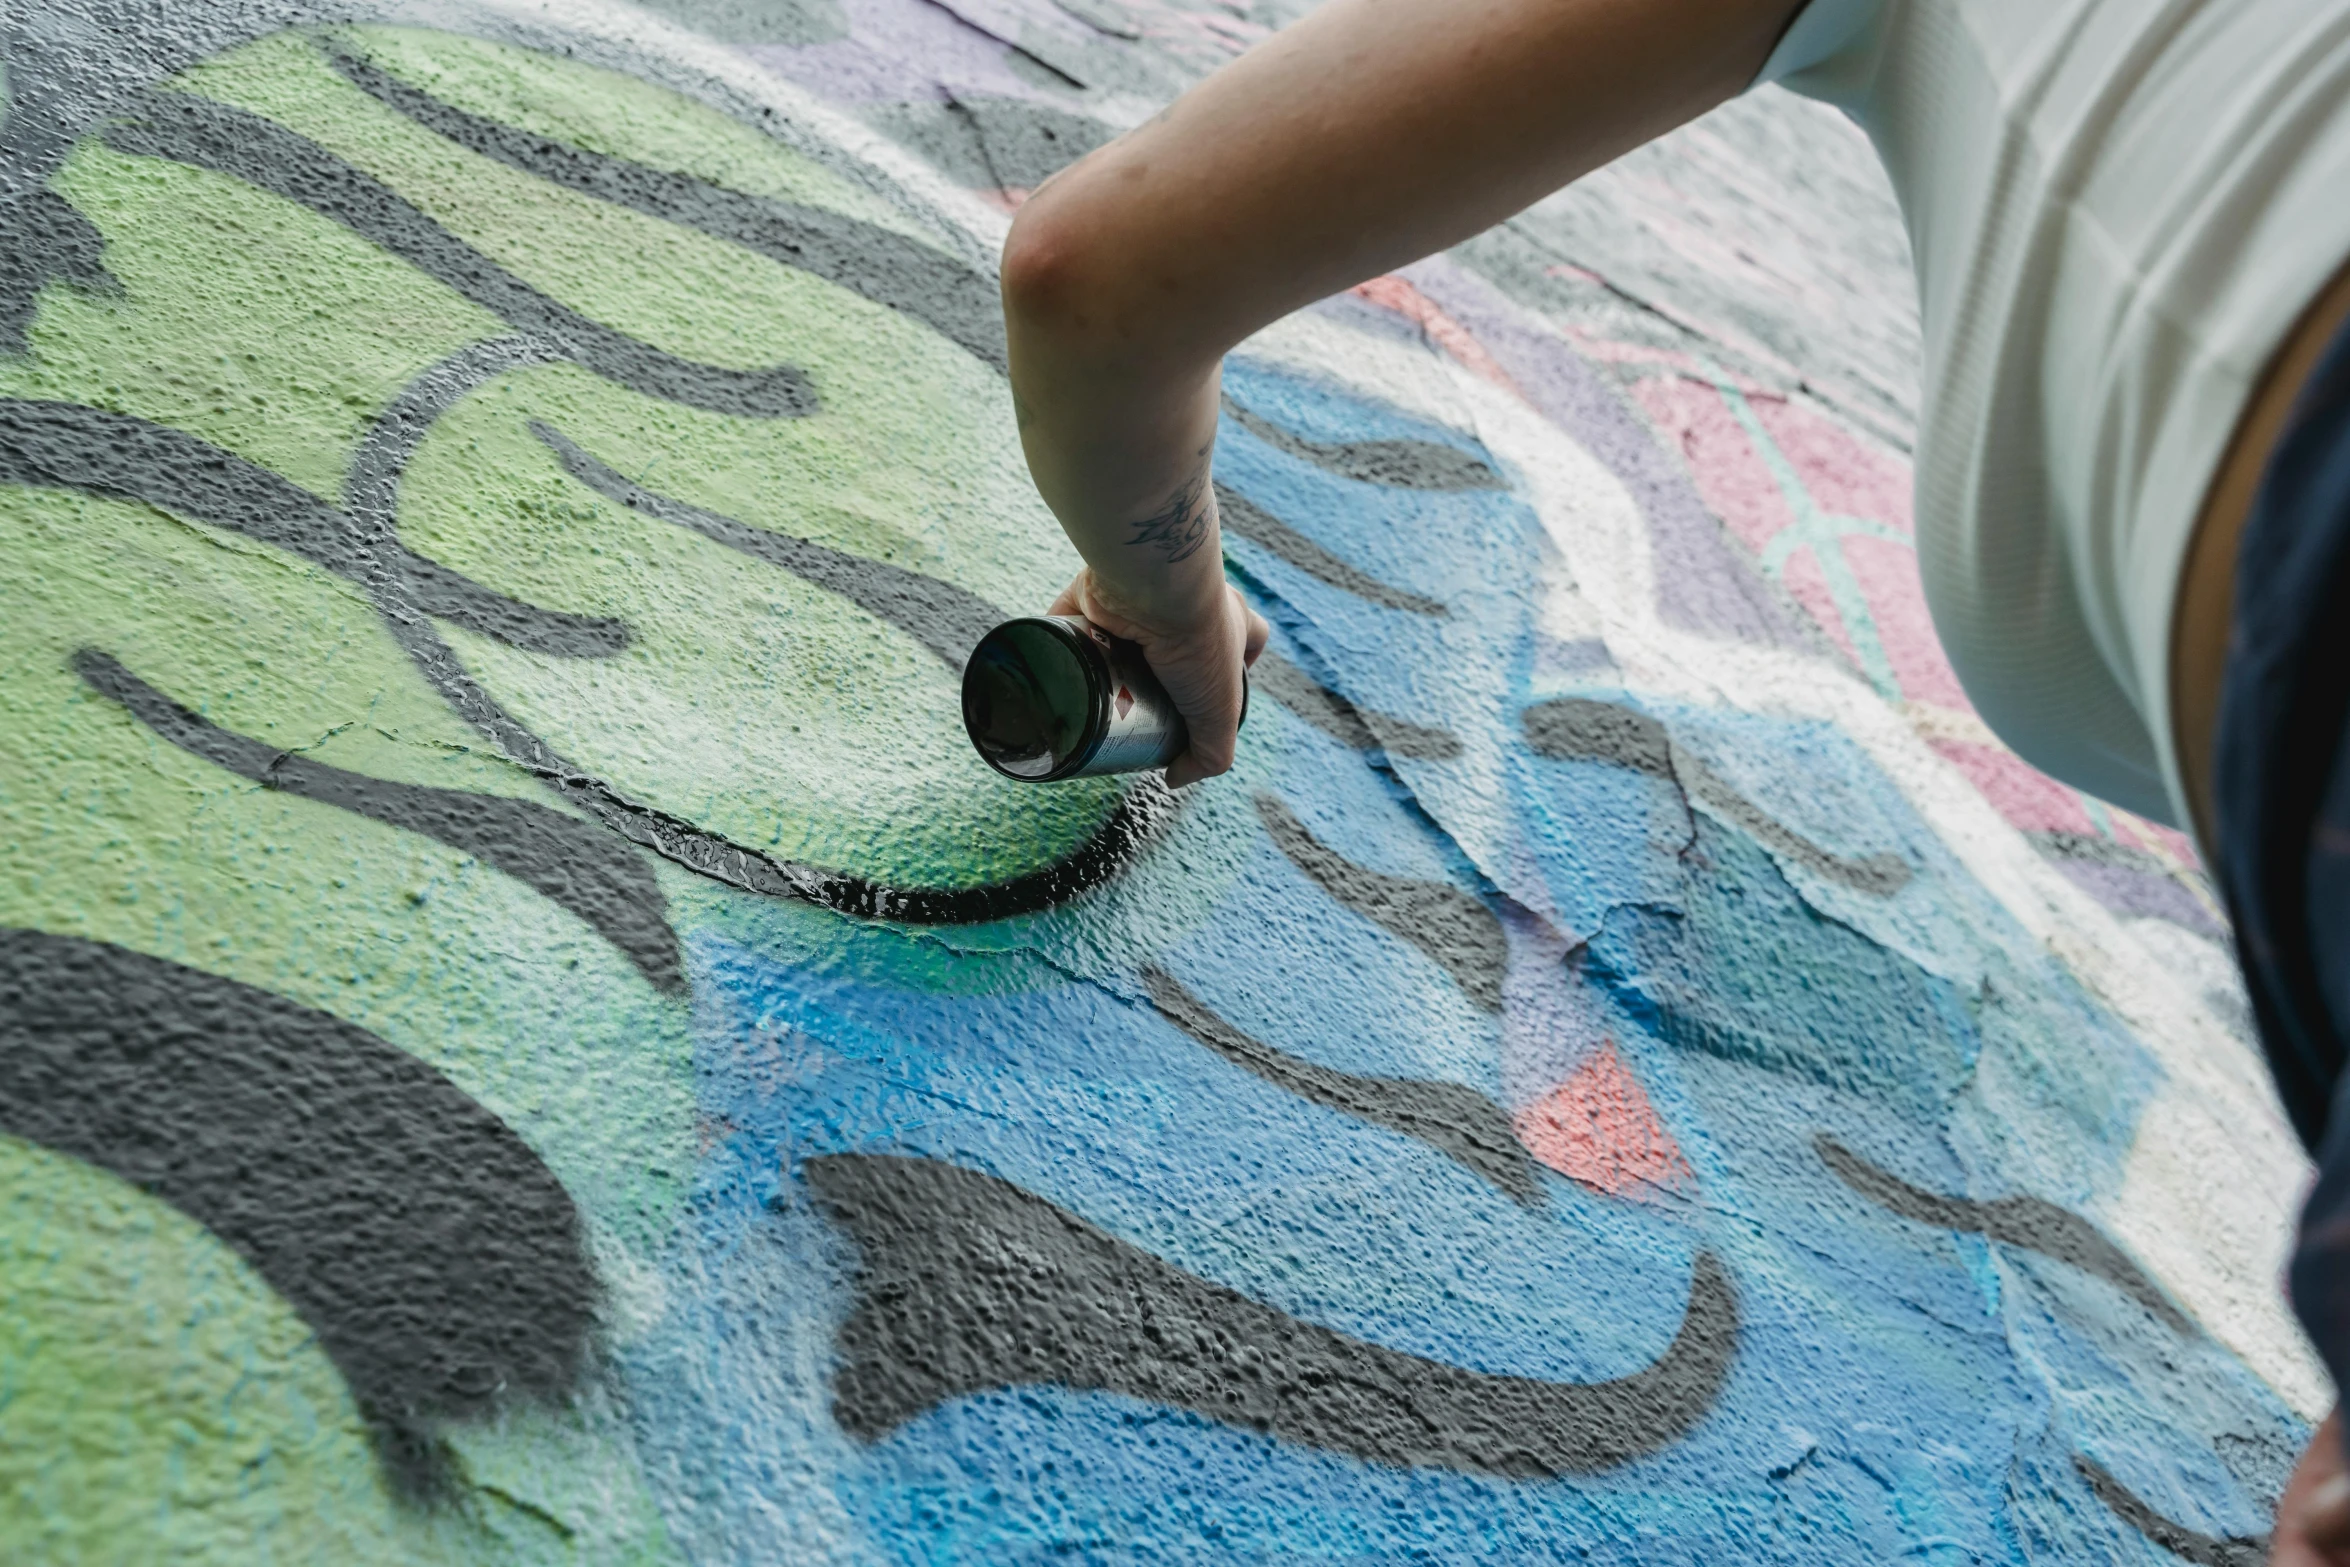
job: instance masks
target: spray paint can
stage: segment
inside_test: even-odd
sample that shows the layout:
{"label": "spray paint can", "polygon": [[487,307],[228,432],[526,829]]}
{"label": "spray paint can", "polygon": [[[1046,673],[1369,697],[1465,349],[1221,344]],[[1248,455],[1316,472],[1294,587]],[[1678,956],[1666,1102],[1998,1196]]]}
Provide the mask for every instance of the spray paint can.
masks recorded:
{"label": "spray paint can", "polygon": [[[1015,618],[992,629],[973,652],[964,671],[962,702],[967,732],[980,755],[1000,774],[1025,782],[1044,782],[1164,768],[1188,747],[1187,726],[1136,644],[1113,637],[1079,616]],[[1247,693],[1244,679],[1242,719],[1246,717]]]}

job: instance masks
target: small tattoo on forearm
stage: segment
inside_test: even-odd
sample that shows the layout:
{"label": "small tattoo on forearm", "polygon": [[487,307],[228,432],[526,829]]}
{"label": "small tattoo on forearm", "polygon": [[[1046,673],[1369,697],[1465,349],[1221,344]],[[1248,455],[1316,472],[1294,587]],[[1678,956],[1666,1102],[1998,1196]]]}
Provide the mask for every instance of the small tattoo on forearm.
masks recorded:
{"label": "small tattoo on forearm", "polygon": [[1208,500],[1208,468],[1203,464],[1184,485],[1174,492],[1158,511],[1131,524],[1130,544],[1155,546],[1170,564],[1189,558],[1206,539],[1212,510]]}

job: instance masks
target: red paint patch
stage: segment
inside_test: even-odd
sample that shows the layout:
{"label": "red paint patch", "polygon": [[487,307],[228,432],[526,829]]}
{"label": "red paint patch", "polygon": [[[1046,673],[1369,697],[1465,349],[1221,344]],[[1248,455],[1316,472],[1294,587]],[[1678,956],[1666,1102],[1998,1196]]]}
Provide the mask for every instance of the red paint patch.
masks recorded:
{"label": "red paint patch", "polygon": [[1117,719],[1124,720],[1131,711],[1134,701],[1130,689],[1122,685],[1117,693],[1115,708]]}
{"label": "red paint patch", "polygon": [[1609,1039],[1557,1089],[1514,1115],[1514,1131],[1529,1151],[1546,1166],[1603,1194],[1622,1196],[1646,1188],[1674,1188],[1693,1181],[1694,1174],[1639,1083],[1623,1063]]}

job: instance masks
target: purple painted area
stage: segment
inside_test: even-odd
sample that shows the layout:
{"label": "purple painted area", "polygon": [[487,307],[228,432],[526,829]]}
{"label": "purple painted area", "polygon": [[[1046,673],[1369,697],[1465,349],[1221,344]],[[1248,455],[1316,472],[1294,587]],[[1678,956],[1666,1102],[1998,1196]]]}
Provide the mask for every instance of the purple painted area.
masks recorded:
{"label": "purple painted area", "polygon": [[962,93],[1042,100],[1047,96],[1012,71],[1007,61],[1010,51],[1005,42],[932,0],[842,0],[851,31],[847,38],[807,47],[760,45],[742,52],[775,73],[833,100],[852,103],[888,103],[945,99]]}
{"label": "purple painted area", "polygon": [[2124,916],[2161,918],[2214,941],[2224,941],[2227,933],[2210,910],[2187,889],[2169,875],[2123,865],[2063,856],[2051,856],[2052,863],[2070,880],[2106,908]]}
{"label": "purple painted area", "polygon": [[1655,438],[1612,388],[1568,342],[1528,318],[1494,287],[1447,258],[1440,257],[1406,268],[1402,275],[1469,331],[1537,410],[1576,440],[1624,484],[1642,511],[1655,547],[1660,610],[1670,623],[1689,630],[1765,645],[1807,647],[1806,640]]}

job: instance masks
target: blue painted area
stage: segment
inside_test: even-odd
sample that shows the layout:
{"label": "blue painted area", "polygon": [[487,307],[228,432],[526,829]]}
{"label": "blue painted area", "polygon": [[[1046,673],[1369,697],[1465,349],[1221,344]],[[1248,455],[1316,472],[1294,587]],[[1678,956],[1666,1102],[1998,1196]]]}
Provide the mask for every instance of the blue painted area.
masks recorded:
{"label": "blue painted area", "polygon": [[[2141,1049],[1975,885],[1858,750],[1832,730],[1729,713],[1650,711],[1782,828],[1839,855],[1899,854],[1913,878],[1889,895],[1834,885],[1647,772],[1535,756],[1517,718],[1537,693],[1531,592],[1541,530],[1506,490],[1431,495],[1342,480],[1227,429],[1227,481],[1361,570],[1456,606],[1442,619],[1370,606],[1242,545],[1233,551],[1278,624],[1277,649],[1358,703],[1462,738],[1454,761],[1355,752],[1269,702],[1251,719],[1238,781],[1211,789],[1124,885],[1087,904],[979,933],[894,932],[795,909],[717,910],[691,942],[705,1154],[694,1211],[667,1264],[663,1323],[628,1351],[642,1446],[668,1483],[673,1525],[700,1554],[907,1562],[1590,1561],[1594,1563],[2168,1561],[2092,1496],[2072,1459],[2089,1455],[2167,1515],[2208,1534],[2252,1533],[2301,1429],[2263,1384],[2208,1338],[2183,1338],[2113,1285],[2058,1262],[1895,1216],[1838,1180],[1812,1149],[1823,1131],[1923,1189],[1971,1197],[2025,1190],[2080,1210],[2116,1183],[2155,1070]],[[1680,1322],[1698,1249],[1725,1260],[1742,1313],[1733,1374],[1710,1413],[1678,1443],[1602,1473],[1541,1481],[1383,1466],[1107,1393],[1018,1385],[945,1400],[867,1445],[833,1424],[834,1336],[855,1302],[853,1253],[798,1174],[809,1157],[847,1152],[917,1156],[999,1176],[1177,1268],[1346,1335],[1483,1371],[1581,1382],[1629,1374],[1659,1355]],[[1349,1074],[1461,1084],[1517,1112],[1612,1044],[1694,1176],[1680,1189],[1609,1195],[1545,1172],[1539,1202],[1521,1203],[1421,1141],[1296,1094],[1209,1051],[1147,1005],[1142,963],[1168,970],[1223,1019],[1295,1060]],[[1470,894],[1508,934],[1504,1016],[1481,1010],[1419,946],[1336,901],[1283,855],[1244,801],[1256,788],[1276,793],[1328,848],[1354,864]],[[1313,440],[1461,437],[1245,363],[1230,378],[1243,404]],[[1984,1109],[1971,1088],[1988,1065],[2041,1074],[2046,1110]],[[2004,1130],[2042,1152],[2027,1166],[1987,1158]]]}

